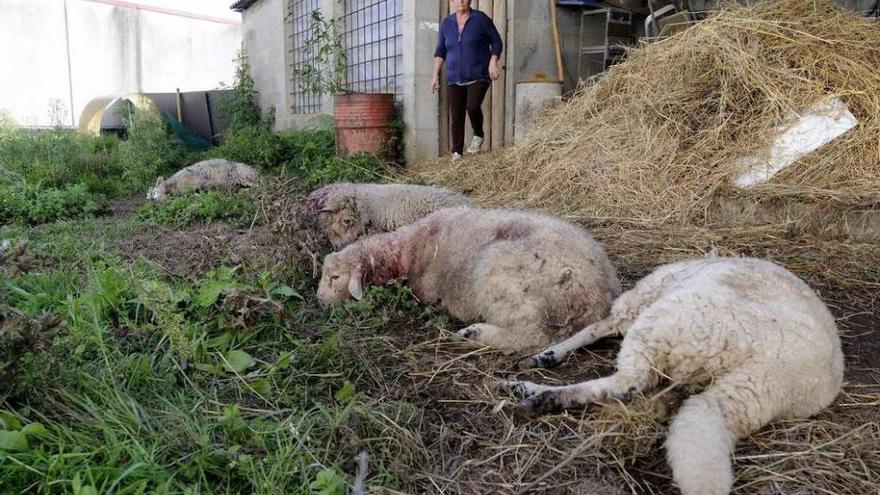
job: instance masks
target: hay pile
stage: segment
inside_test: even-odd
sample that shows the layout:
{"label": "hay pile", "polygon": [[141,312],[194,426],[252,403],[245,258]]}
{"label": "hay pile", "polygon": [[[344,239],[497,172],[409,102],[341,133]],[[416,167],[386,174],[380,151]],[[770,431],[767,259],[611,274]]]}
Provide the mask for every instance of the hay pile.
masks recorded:
{"label": "hay pile", "polygon": [[[594,222],[649,226],[661,224],[703,225],[712,220],[707,213],[719,196],[737,196],[769,203],[790,200],[816,205],[819,210],[841,212],[880,205],[880,27],[875,21],[838,9],[832,0],[786,0],[750,8],[732,5],[674,37],[631,51],[627,61],[612,68],[603,78],[547,113],[535,132],[510,149],[471,158],[455,166],[444,160],[418,164],[415,171],[422,179],[469,191],[484,204],[541,208],[569,218]],[[794,112],[800,113],[831,95],[841,98],[860,122],[857,127],[775,176],[771,182],[742,192],[729,186],[731,178],[742,172],[735,164],[738,157],[767,148],[773,139],[773,129]],[[811,217],[812,225],[825,223]]]}

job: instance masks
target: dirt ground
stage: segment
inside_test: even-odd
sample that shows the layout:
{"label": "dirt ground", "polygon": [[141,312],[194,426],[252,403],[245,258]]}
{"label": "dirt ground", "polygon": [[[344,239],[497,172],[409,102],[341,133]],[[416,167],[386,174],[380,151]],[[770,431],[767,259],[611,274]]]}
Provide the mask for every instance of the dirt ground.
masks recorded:
{"label": "dirt ground", "polygon": [[106,208],[107,212],[111,218],[118,218],[131,215],[148,201],[144,196],[134,196],[133,197],[123,198],[115,198],[108,201]]}

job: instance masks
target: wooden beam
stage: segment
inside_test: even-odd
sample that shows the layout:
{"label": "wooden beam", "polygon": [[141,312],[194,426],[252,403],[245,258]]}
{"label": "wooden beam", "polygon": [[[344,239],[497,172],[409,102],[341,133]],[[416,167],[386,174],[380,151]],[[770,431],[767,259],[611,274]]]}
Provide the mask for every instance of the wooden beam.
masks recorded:
{"label": "wooden beam", "polygon": [[499,149],[505,145],[506,88],[506,83],[508,75],[506,68],[507,53],[509,48],[507,33],[507,0],[495,0],[493,12],[493,20],[501,36],[504,46],[504,51],[502,54],[502,67],[505,67],[498,79],[493,82],[491,91],[492,103],[492,116],[491,123],[492,132],[491,149]]}

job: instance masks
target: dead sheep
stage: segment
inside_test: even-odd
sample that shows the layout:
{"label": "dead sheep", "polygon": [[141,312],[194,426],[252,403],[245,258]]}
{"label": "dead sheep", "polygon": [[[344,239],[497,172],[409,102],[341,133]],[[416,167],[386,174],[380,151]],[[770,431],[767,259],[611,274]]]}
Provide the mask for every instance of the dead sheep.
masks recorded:
{"label": "dead sheep", "polygon": [[361,299],[364,284],[382,284],[392,280],[407,279],[417,299],[445,310],[454,317],[472,325],[458,332],[460,336],[509,352],[535,349],[566,337],[579,328],[603,318],[621,289],[618,278],[604,250],[591,236],[576,226],[555,218],[532,212],[455,207],[440,210],[393,232],[369,236],[325,258],[317,297],[323,305],[339,303],[352,297]]}
{"label": "dead sheep", "polygon": [[840,341],[833,316],[814,291],[800,279],[775,263],[756,259],[715,257],[683,261],[660,267],[615,301],[609,317],[582,330],[571,338],[523,361],[524,367],[556,365],[573,350],[605,336],[620,334],[625,336],[617,358],[616,372],[610,376],[567,386],[549,386],[517,381],[503,383],[501,387],[521,396],[525,409],[551,412],[628,396],[656,386],[663,375],[674,381],[695,385],[710,376],[710,384],[700,393],[687,398],[672,421],[665,446],[675,482],[684,495],[717,495],[729,493],[734,480],[731,459],[735,441],[777,419],[810,417],[830,404],[841,389],[844,368]]}
{"label": "dead sheep", "polygon": [[400,184],[369,184],[335,183],[313,191],[307,199],[307,205],[319,213],[322,226],[335,249],[339,249],[355,241],[363,235],[391,231],[415,221],[430,213],[443,208],[462,205],[471,206],[470,200],[461,194],[437,187]]}
{"label": "dead sheep", "polygon": [[163,201],[166,197],[189,191],[220,190],[231,190],[256,186],[259,182],[259,174],[255,169],[242,163],[234,162],[223,159],[211,159],[199,162],[180,170],[166,180],[162,177],[157,178],[155,186],[148,191],[147,198],[156,201]]}

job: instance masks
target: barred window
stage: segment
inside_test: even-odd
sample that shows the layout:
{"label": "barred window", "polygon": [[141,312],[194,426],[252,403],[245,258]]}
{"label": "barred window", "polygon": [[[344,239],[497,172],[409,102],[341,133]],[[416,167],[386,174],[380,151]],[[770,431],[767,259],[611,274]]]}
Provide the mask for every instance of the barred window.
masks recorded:
{"label": "barred window", "polygon": [[313,61],[315,56],[313,52],[305,48],[311,36],[311,23],[310,14],[320,8],[320,0],[289,0],[288,20],[291,24],[289,50],[291,63],[289,72],[291,80],[292,113],[297,114],[308,114],[320,112],[321,108],[321,99],[317,94],[305,91],[301,79],[296,72]]}
{"label": "barred window", "polygon": [[343,30],[343,41],[346,51],[348,68],[347,73],[347,81],[351,91],[372,93],[381,92],[394,93],[398,103],[402,98],[402,34],[403,0],[344,0]]}

